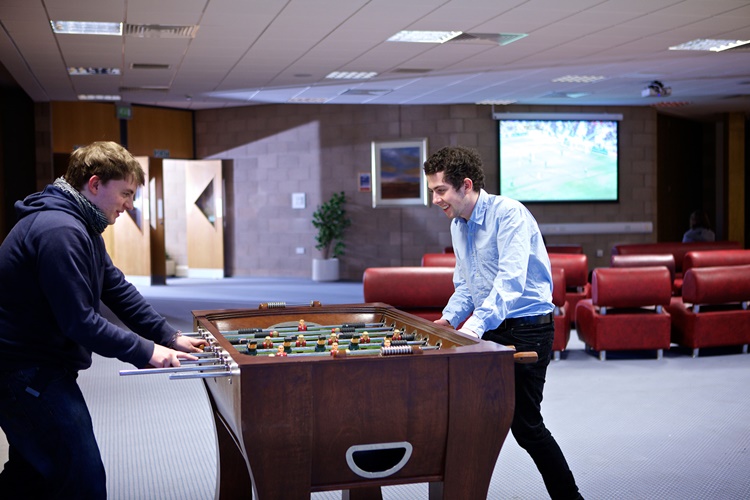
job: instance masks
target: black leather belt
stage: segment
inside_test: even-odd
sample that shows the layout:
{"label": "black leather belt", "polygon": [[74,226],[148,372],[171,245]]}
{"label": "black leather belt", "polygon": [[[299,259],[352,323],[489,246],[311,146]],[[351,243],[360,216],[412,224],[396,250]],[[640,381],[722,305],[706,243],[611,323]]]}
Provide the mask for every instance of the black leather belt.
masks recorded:
{"label": "black leather belt", "polygon": [[498,330],[504,330],[527,326],[538,326],[548,324],[553,322],[553,313],[549,313],[544,315],[521,317],[517,318],[508,318],[499,325]]}

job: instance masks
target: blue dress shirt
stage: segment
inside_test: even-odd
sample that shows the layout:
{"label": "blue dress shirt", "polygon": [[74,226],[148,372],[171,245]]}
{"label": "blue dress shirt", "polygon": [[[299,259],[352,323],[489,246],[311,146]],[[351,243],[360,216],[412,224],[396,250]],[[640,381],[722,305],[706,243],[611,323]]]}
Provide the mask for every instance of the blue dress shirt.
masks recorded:
{"label": "blue dress shirt", "polygon": [[517,201],[503,196],[491,195],[482,189],[469,221],[459,218],[452,219],[451,227],[452,244],[456,257],[456,265],[453,278],[455,291],[442,313],[442,318],[448,320],[454,328],[472,314],[463,326],[481,337],[485,331],[496,329],[505,319],[548,314],[555,308],[552,302],[552,282],[550,262],[541,233],[535,220],[527,208]]}

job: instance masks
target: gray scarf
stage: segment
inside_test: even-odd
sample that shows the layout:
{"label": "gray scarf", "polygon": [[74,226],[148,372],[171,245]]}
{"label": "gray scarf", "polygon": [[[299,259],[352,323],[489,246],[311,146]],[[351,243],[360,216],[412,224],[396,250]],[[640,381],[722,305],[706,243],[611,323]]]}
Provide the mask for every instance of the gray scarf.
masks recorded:
{"label": "gray scarf", "polygon": [[105,214],[87,199],[76,189],[71,185],[62,177],[54,181],[53,185],[69,195],[76,201],[89,228],[99,234],[103,233],[109,223]]}

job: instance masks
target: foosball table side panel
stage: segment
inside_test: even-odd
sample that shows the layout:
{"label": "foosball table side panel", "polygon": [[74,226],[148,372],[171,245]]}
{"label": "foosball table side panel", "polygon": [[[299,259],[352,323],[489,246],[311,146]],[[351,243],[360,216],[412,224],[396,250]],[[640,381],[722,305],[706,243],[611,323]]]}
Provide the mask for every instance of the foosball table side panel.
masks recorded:
{"label": "foosball table side panel", "polygon": [[445,468],[442,498],[486,498],[496,462],[513,420],[515,400],[514,377],[514,364],[512,354],[500,356],[485,354],[473,358],[458,356],[451,357],[449,365],[450,409]]}

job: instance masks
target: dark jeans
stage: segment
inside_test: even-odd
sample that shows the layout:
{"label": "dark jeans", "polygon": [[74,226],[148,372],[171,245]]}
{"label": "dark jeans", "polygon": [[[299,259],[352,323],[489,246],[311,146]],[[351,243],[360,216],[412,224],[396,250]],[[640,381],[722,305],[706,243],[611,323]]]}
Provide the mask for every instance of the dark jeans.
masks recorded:
{"label": "dark jeans", "polygon": [[104,468],[94,434],[91,418],[83,396],[76,382],[77,374],[60,368],[37,367],[8,372],[0,372],[0,424],[9,442],[9,459],[0,475],[0,496],[5,499],[101,499],[106,498],[106,481]]}
{"label": "dark jeans", "polygon": [[485,332],[483,339],[506,345],[513,345],[518,352],[535,351],[538,356],[538,362],[529,364],[515,364],[515,411],[511,427],[512,434],[520,446],[527,451],[535,463],[542,476],[549,495],[553,500],[582,498],[566,460],[554,438],[544,424],[541,412],[541,405],[547,368],[550,362],[554,332],[554,323],[539,326],[525,326],[504,330],[498,329]]}

